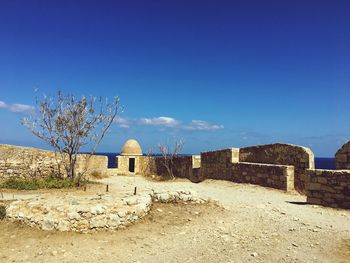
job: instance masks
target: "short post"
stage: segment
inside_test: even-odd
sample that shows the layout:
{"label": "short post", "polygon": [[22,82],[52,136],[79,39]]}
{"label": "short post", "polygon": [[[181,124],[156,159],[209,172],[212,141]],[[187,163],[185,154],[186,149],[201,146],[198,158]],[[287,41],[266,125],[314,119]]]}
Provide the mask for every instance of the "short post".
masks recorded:
{"label": "short post", "polygon": [[134,190],[134,195],[136,195],[137,191],[137,187],[135,185]]}
{"label": "short post", "polygon": [[86,187],[85,185],[83,189],[85,192],[87,188]]}
{"label": "short post", "polygon": [[107,183],[106,188],[106,192],[109,192],[109,185]]}

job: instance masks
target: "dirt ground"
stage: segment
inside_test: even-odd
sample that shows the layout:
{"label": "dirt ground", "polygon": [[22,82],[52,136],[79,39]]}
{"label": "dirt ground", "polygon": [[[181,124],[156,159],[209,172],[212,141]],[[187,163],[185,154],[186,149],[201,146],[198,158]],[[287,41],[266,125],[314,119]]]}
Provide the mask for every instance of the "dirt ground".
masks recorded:
{"label": "dirt ground", "polygon": [[209,197],[221,204],[154,204],[149,215],[135,224],[125,229],[112,232],[101,232],[85,234],[43,231],[19,224],[0,220],[0,262],[350,262],[350,211],[307,205],[303,196],[287,194],[280,191],[255,186],[208,180],[199,184],[192,184],[184,180],[158,183],[150,182],[142,178],[132,179],[120,177],[106,180],[114,191],[130,189],[136,184],[140,190],[149,187],[172,188],[190,187],[200,195]]}

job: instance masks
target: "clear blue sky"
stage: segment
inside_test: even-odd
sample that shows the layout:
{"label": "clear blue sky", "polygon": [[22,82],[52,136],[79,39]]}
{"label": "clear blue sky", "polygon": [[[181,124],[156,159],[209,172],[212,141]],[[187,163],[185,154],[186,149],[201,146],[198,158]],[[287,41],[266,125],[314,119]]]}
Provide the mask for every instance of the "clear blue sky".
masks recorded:
{"label": "clear blue sky", "polygon": [[46,147],[20,125],[20,120],[29,105],[33,105],[34,89],[38,88],[40,93],[54,95],[58,89],[77,95],[119,96],[126,110],[100,147],[99,151],[118,151],[127,138],[137,138],[145,151],[160,142],[182,138],[185,142],[185,152],[192,153],[214,149],[277,142],[295,143],[310,147],[317,156],[333,156],[335,152],[350,136],[350,2],[333,0],[253,1],[145,1],[33,1],[0,0],[0,143]]}

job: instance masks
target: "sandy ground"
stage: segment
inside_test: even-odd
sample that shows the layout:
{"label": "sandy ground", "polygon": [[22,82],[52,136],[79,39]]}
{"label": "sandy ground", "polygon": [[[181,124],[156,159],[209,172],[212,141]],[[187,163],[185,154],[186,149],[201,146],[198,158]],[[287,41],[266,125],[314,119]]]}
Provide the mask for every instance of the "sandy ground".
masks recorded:
{"label": "sandy ground", "polygon": [[[22,225],[5,221],[0,221],[0,262],[350,262],[350,211],[327,208],[305,204],[305,196],[287,194],[280,191],[251,185],[237,184],[229,182],[208,180],[199,184],[193,184],[185,180],[177,180],[173,182],[152,182],[140,177],[114,177],[103,180],[103,184],[109,184],[110,191],[119,195],[132,192],[136,185],[139,193],[148,189],[191,189],[196,191],[199,196],[208,197],[220,204],[155,204],[147,217],[128,228],[114,232],[102,232],[85,234],[41,231]],[[105,185],[93,185],[85,194],[105,191]],[[16,196],[26,196],[27,192],[14,192]]]}

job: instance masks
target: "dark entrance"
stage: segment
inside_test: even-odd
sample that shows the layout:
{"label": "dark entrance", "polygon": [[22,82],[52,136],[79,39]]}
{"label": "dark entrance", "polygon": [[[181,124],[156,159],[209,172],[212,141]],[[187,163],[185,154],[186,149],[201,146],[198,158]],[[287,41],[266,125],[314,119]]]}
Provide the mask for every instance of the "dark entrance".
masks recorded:
{"label": "dark entrance", "polygon": [[129,172],[130,172],[134,173],[135,171],[135,158],[129,158]]}

